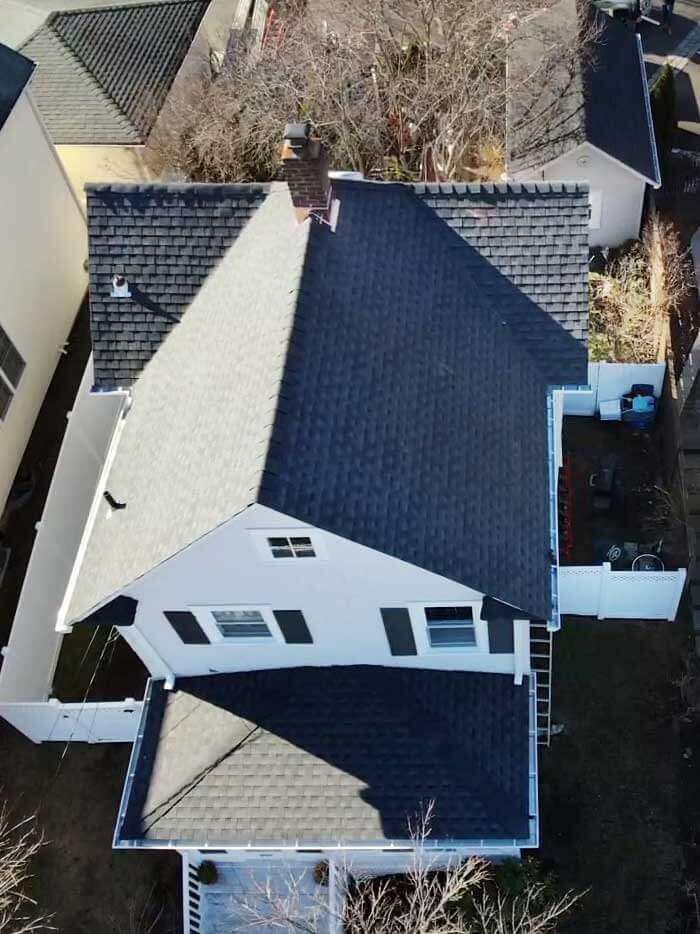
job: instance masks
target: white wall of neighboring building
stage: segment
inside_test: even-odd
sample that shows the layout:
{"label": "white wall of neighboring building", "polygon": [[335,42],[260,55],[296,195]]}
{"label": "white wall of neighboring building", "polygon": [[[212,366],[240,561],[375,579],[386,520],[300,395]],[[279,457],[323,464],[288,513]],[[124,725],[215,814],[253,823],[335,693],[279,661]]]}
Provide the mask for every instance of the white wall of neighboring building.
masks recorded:
{"label": "white wall of neighboring building", "polygon": [[[123,591],[139,600],[135,624],[120,631],[156,677],[181,676],[306,665],[367,664],[512,673],[529,671],[528,646],[519,641],[521,659],[511,654],[489,654],[488,625],[479,619],[482,595],[468,587],[326,532],[317,531],[289,517],[256,504],[145,575]],[[287,645],[281,637],[245,643],[238,639],[203,645],[183,644],[162,611],[192,611],[201,619],[211,607],[257,607],[273,610],[301,610],[314,641],[312,645]],[[421,604],[473,604],[477,647],[458,649],[430,649]],[[283,530],[310,535],[325,557],[317,559],[274,559],[265,557],[259,530]],[[392,656],[379,608],[407,608],[411,614],[418,655]]]}
{"label": "white wall of neighboring building", "polygon": [[617,246],[630,239],[636,239],[639,234],[646,183],[641,177],[589,144],[585,143],[537,171],[526,173],[529,180],[535,177],[544,181],[581,182],[588,183],[590,187],[591,213],[590,246]]}
{"label": "white wall of neighboring building", "polygon": [[87,287],[87,276],[83,266],[87,253],[85,220],[28,95],[25,89],[0,132],[0,222],[2,226],[2,249],[0,253],[0,322],[26,363],[19,385],[0,428],[0,511],[5,502],[44,397]]}
{"label": "white wall of neighboring building", "polygon": [[146,164],[145,146],[93,145],[73,145],[59,144],[56,150],[76,195],[85,210],[86,206],[85,184],[92,183],[136,184],[153,181],[155,177]]}

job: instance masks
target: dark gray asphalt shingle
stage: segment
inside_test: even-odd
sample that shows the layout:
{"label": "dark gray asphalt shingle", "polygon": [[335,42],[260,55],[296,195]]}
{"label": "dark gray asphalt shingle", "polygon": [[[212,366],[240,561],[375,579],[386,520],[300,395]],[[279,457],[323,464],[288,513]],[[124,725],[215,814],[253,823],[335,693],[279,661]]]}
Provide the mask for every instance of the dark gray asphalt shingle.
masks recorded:
{"label": "dark gray asphalt shingle", "polygon": [[[490,299],[504,311],[510,311],[509,324],[525,344],[548,354],[550,364],[564,363],[571,345],[548,320],[549,316],[577,339],[586,341],[588,325],[588,272],[586,246],[588,242],[588,207],[579,186],[551,183],[472,185],[444,183],[414,186],[428,205],[476,250],[464,258],[479,263],[485,258],[504,277],[480,277],[490,288]],[[522,295],[515,303],[511,283]],[[548,332],[548,341],[542,342],[543,330]]]}
{"label": "dark gray asphalt shingle", "polygon": [[[120,371],[130,379],[155,351],[134,389],[134,400],[107,485],[129,508],[96,520],[70,610],[75,618],[255,501],[339,535],[463,583],[540,618],[550,613],[550,580],[546,397],[549,385],[586,382],[586,349],[497,267],[499,262],[539,271],[532,288],[563,309],[562,277],[572,275],[572,293],[585,292],[587,278],[586,189],[542,186],[524,199],[521,187],[458,192],[460,221],[489,220],[481,235],[465,226],[457,233],[439,214],[451,211],[453,193],[441,188],[439,208],[410,186],[343,181],[335,187],[342,206],[336,232],[315,224],[295,227],[286,185],[266,196],[229,250],[222,234],[217,248],[224,254],[176,328],[155,353],[169,326],[137,301],[109,302],[109,279],[115,265],[121,265],[132,286],[164,306],[171,292],[196,293],[204,273],[190,265],[192,233],[200,224],[231,237],[229,217],[211,223],[210,212],[241,197],[231,186],[102,188],[88,192],[95,365],[101,385],[113,385]],[[554,261],[513,232],[518,210],[525,219],[553,218],[569,256],[558,251]],[[502,209],[513,216],[498,238],[492,213]],[[208,233],[194,254],[206,258]],[[134,315],[141,319],[148,338],[134,328]],[[244,221],[249,204],[234,211]],[[535,225],[531,241],[544,236]]]}
{"label": "dark gray asphalt shingle", "polygon": [[407,821],[434,800],[433,840],[526,839],[529,835],[528,735],[529,731],[528,680],[516,687],[511,675],[353,666],[275,670],[178,679],[174,692],[163,691],[162,682],[155,681],[120,839],[177,840],[195,845],[220,844],[374,841],[409,838]]}
{"label": "dark gray asphalt shingle", "polygon": [[[549,617],[550,583],[546,402],[547,384],[586,382],[586,349],[540,310],[473,247],[451,229],[412,189],[394,185],[345,183],[337,187],[342,216],[334,233],[316,224],[311,228],[293,331],[266,463],[257,500],[266,506],[460,582],[525,610],[530,616]],[[562,211],[583,210],[587,193],[571,192]],[[532,330],[533,353],[511,324],[513,320]],[[585,247],[579,243],[575,263],[583,278]]]}
{"label": "dark gray asphalt shingle", "polygon": [[653,182],[660,181],[648,109],[648,91],[639,38],[633,29],[597,10],[591,0],[584,0],[586,14],[595,25],[596,35],[591,54],[582,55],[573,68],[570,63],[559,65],[558,75],[543,77],[526,91],[516,88],[521,74],[531,73],[542,53],[542,45],[556,40],[556,29],[575,30],[577,0],[560,0],[554,7],[524,22],[522,40],[513,44],[511,58],[514,91],[509,110],[512,138],[509,167],[512,172],[521,173],[541,166],[586,141]]}
{"label": "dark gray asphalt shingle", "polygon": [[2,128],[13,109],[18,99],[31,77],[34,70],[34,63],[24,56],[0,43],[0,130]]}
{"label": "dark gray asphalt shingle", "polygon": [[[268,186],[256,185],[119,186],[115,185],[95,185],[88,188],[90,299],[91,326],[96,384],[103,388],[131,385],[191,302],[206,279],[266,197]],[[116,272],[124,272],[128,278],[133,299],[127,302],[110,297],[110,280]]]}
{"label": "dark gray asphalt shingle", "polygon": [[38,63],[34,95],[53,142],[68,144],[133,144],[145,142],[193,39],[210,0],[171,0],[161,3],[133,4],[52,13],[46,22],[23,46],[23,52]]}

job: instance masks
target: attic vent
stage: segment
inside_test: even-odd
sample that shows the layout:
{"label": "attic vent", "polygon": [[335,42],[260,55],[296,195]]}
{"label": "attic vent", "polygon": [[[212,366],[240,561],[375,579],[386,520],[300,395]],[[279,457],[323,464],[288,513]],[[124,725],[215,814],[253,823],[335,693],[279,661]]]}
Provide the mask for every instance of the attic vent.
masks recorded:
{"label": "attic vent", "polygon": [[112,279],[112,284],[111,297],[116,298],[130,298],[131,294],[127,278],[121,274],[115,274]]}

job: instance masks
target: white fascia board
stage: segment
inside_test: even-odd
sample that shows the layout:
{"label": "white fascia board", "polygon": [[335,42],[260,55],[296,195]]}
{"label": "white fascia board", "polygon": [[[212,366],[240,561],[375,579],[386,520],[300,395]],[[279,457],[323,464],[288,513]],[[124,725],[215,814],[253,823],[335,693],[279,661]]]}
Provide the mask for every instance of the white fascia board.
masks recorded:
{"label": "white fascia board", "polygon": [[641,77],[650,141],[652,149],[654,168],[656,178],[652,186],[657,189],[661,187],[661,175],[652,116],[649,87],[647,82],[646,73],[641,36],[638,32],[636,35]]}
{"label": "white fascia board", "polygon": [[[536,171],[543,172],[565,159],[575,155],[588,148],[599,154],[612,163],[624,169],[631,174],[651,185],[655,188],[659,188],[661,183],[656,179],[649,178],[618,159],[612,156],[586,139],[574,148],[560,155],[539,167]],[[653,146],[655,166],[658,166],[658,160],[656,152],[655,141]],[[582,184],[582,182],[571,179],[568,183]],[[567,181],[560,181],[561,184],[567,184]]]}

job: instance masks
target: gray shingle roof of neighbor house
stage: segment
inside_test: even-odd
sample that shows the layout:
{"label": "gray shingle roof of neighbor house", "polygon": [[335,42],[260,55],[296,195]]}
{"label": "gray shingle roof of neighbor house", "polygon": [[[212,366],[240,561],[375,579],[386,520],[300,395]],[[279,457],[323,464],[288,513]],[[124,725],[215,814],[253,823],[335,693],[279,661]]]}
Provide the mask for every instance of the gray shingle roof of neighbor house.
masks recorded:
{"label": "gray shingle roof of neighbor house", "polygon": [[345,843],[409,839],[408,821],[433,801],[434,811],[430,835],[433,840],[529,839],[529,679],[517,686],[511,675],[359,666],[283,669],[178,679],[174,691],[164,691],[163,682],[154,682],[146,707],[143,737],[135,749],[135,774],[127,793],[125,818],[117,833],[117,840],[179,841],[190,844],[248,844]]}
{"label": "gray shingle roof of neighbor house", "polygon": [[23,44],[22,51],[38,63],[34,96],[53,142],[57,144],[137,144],[145,142],[192,41],[210,0],[168,0],[162,3],[129,4],[52,13],[42,27]]}
{"label": "gray shingle roof of neighbor house", "polygon": [[0,131],[4,125],[23,91],[30,80],[35,68],[34,63],[24,56],[0,43]]}
{"label": "gray shingle roof of neighbor house", "polygon": [[[73,620],[254,502],[463,583],[541,618],[550,613],[550,574],[546,392],[549,385],[586,382],[586,348],[537,305],[426,202],[425,194],[408,186],[348,181],[334,183],[341,206],[336,232],[315,223],[296,226],[287,186],[237,186],[94,186],[88,189],[91,294],[97,374],[121,371],[132,379],[142,366],[107,486],[128,507],[109,516],[101,505],[68,612]],[[543,185],[533,192],[517,187],[461,192],[463,207],[488,197],[519,205],[524,217],[554,217],[569,250],[551,265],[544,256],[526,259],[559,292],[562,277],[575,269],[582,290],[587,280],[587,188]],[[161,336],[144,338],[135,321],[160,329],[189,306],[147,364],[131,353],[150,355]],[[135,299],[109,300],[111,272],[125,272]],[[208,236],[215,238],[216,266],[206,259]],[[520,241],[529,255],[528,238],[513,237],[512,264]],[[108,347],[100,344],[105,329],[114,326]]]}
{"label": "gray shingle roof of neighbor house", "polygon": [[556,42],[557,30],[564,30],[567,38],[576,27],[581,0],[560,0],[555,6],[524,22],[520,36],[512,44],[510,64],[514,90],[509,101],[509,171],[520,174],[541,167],[586,141],[656,185],[661,182],[649,104],[648,90],[640,37],[627,25],[599,11],[590,0],[582,0],[594,38],[589,50],[578,58],[572,71],[570,62],[560,63],[547,75],[541,75],[525,89],[516,87],[524,75],[533,72],[543,55],[543,43]]}

